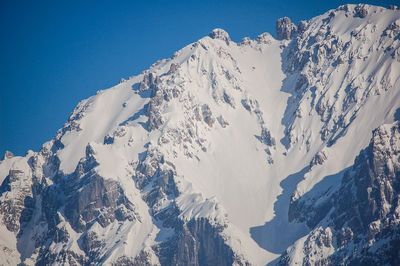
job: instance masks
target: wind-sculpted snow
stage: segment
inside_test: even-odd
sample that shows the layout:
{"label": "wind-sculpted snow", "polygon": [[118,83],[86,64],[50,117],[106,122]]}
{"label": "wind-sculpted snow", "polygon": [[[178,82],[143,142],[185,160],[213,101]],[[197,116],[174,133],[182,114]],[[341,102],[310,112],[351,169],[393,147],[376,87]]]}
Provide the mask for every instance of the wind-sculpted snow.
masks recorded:
{"label": "wind-sculpted snow", "polygon": [[[368,253],[368,263],[397,263],[393,250],[398,246],[397,191],[397,125],[379,127],[398,120],[400,101],[400,10],[364,5],[345,5],[296,26],[286,18],[279,21],[280,41],[265,33],[254,39],[246,38],[236,44],[223,29],[216,29],[207,36],[177,52],[170,58],[159,61],[139,75],[122,80],[119,84],[80,102],[58,133],[37,152],[29,151],[24,158],[6,154],[0,164],[0,264],[13,265],[20,263],[35,264],[178,265],[264,265],[268,263],[342,263],[361,261],[362,250]],[[384,261],[375,259],[386,255]]]}

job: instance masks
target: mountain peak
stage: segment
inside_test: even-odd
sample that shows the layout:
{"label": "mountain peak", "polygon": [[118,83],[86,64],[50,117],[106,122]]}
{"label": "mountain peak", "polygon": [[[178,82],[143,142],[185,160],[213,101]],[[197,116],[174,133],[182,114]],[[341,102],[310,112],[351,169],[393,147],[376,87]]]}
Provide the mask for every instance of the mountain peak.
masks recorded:
{"label": "mountain peak", "polygon": [[3,160],[12,158],[13,156],[14,158],[14,154],[11,152],[7,150],[4,155],[3,158]]}
{"label": "mountain peak", "polygon": [[229,43],[231,40],[229,35],[225,30],[218,28],[217,28],[210,32],[208,36],[213,39],[219,39],[225,41],[229,46]]}
{"label": "mountain peak", "polygon": [[297,28],[295,24],[287,17],[284,17],[277,20],[276,25],[277,39],[279,40],[290,39],[292,34],[297,31]]}

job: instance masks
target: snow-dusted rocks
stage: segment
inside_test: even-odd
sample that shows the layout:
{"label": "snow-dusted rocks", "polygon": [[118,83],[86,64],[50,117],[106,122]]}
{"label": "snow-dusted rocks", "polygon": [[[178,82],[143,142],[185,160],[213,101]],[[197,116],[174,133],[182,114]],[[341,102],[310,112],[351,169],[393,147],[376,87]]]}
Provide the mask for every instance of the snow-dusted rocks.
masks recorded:
{"label": "snow-dusted rocks", "polygon": [[[358,155],[351,167],[340,174],[343,178],[339,186],[325,187],[321,184],[328,181],[323,181],[314,187],[321,189],[317,192],[310,191],[309,195],[316,194],[324,195],[319,198],[307,195],[291,203],[290,212],[293,218],[305,221],[313,229],[306,237],[301,239],[280,259],[283,264],[293,264],[297,263],[304,264],[332,264],[355,263],[381,265],[389,264],[395,266],[398,262],[400,209],[399,205],[400,199],[399,183],[400,163],[400,132],[398,122],[391,124],[383,125],[373,131],[373,135],[369,146]],[[320,245],[317,239],[321,238],[321,229],[325,232],[329,231],[329,245]],[[290,256],[298,252],[303,252],[303,257]],[[327,246],[331,249],[324,251]]]}
{"label": "snow-dusted rocks", "polygon": [[12,158],[13,156],[14,158],[14,154],[12,152],[8,151],[6,151],[3,157],[3,160]]}
{"label": "snow-dusted rocks", "polygon": [[219,39],[225,41],[228,46],[231,40],[229,35],[225,30],[217,28],[218,29],[214,29],[210,34],[209,32],[209,37],[211,37],[213,39]]}
{"label": "snow-dusted rocks", "polygon": [[283,18],[278,19],[276,23],[276,31],[278,40],[288,40],[291,38],[292,34],[296,32],[297,30],[297,28],[295,24],[287,17],[283,17]]}
{"label": "snow-dusted rocks", "polygon": [[368,14],[368,6],[361,4],[360,4],[355,7],[355,15],[361,18],[365,18]]}
{"label": "snow-dusted rocks", "polygon": [[207,36],[175,53],[173,57],[158,61],[147,70],[79,103],[66,122],[51,141],[45,143],[39,152],[29,151],[25,157],[6,155],[0,163],[0,264],[9,265],[24,264],[104,265],[206,265],[264,265],[268,263],[295,264],[336,264],[354,262],[381,264],[397,264],[399,212],[399,137],[400,76],[399,10],[363,5],[345,5],[296,26],[287,19],[280,20],[277,41],[268,32],[236,44],[224,30],[216,29]]}

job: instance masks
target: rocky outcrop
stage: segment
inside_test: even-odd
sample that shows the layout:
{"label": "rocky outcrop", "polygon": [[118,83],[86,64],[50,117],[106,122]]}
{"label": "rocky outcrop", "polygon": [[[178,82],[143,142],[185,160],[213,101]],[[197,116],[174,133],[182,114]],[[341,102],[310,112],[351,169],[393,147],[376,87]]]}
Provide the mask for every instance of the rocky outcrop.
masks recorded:
{"label": "rocky outcrop", "polygon": [[14,154],[12,152],[8,151],[6,151],[3,157],[3,160],[12,158],[13,156],[14,158]]}
{"label": "rocky outcrop", "polygon": [[368,14],[368,10],[366,6],[361,4],[360,4],[356,6],[355,11],[355,16],[357,16],[361,18],[365,18]]}
{"label": "rocky outcrop", "polygon": [[352,171],[347,172],[344,176],[341,188],[336,196],[337,198],[338,211],[334,212],[332,216],[337,227],[342,227],[344,223],[348,223],[354,233],[358,234],[368,231],[372,223],[377,221],[382,222],[382,228],[378,228],[378,232],[383,231],[384,227],[389,226],[387,219],[398,222],[400,217],[400,164],[399,160],[400,150],[400,132],[399,123],[392,125],[385,125],[380,127],[373,132],[373,137],[369,146],[356,159]]}
{"label": "rocky outcrop", "polygon": [[303,33],[306,29],[308,25],[308,22],[306,21],[300,21],[297,27],[297,29],[299,33]]}
{"label": "rocky outcrop", "polygon": [[280,40],[287,40],[291,39],[292,35],[297,31],[297,27],[288,17],[285,17],[278,19],[276,23],[276,27],[277,39]]}
{"label": "rocky outcrop", "polygon": [[327,160],[327,156],[325,152],[323,151],[321,151],[317,153],[313,158],[310,163],[310,168],[311,168],[316,165],[321,165]]}
{"label": "rocky outcrop", "polygon": [[118,258],[115,262],[112,263],[112,266],[150,266],[155,264],[150,263],[151,259],[149,254],[143,251],[139,253],[139,255],[134,258],[126,256],[122,256]]}
{"label": "rocky outcrop", "polygon": [[[283,68],[287,75],[287,85],[283,89],[293,94],[289,100],[291,108],[285,119],[289,146],[294,144],[298,141],[308,141],[291,139],[291,133],[296,127],[296,120],[301,119],[301,114],[307,111],[309,105],[320,117],[323,123],[320,132],[320,139],[331,147],[335,142],[346,134],[347,129],[354,120],[361,107],[371,95],[379,95],[393,88],[392,82],[388,74],[373,78],[369,75],[362,74],[358,69],[354,71],[345,71],[357,64],[376,64],[371,53],[362,53],[363,49],[368,49],[373,46],[382,47],[375,53],[381,53],[385,49],[392,52],[393,60],[397,58],[397,44],[396,40],[400,27],[400,23],[395,18],[379,28],[368,22],[368,18],[379,12],[385,12],[385,9],[362,4],[358,5],[345,5],[324,14],[320,26],[313,28],[306,22],[300,24],[295,38],[292,38],[284,52]],[[347,38],[343,38],[343,33],[338,33],[333,24],[334,19],[357,20],[362,24],[345,34]],[[293,28],[288,19],[281,19],[279,26],[280,31],[279,37],[287,40]],[[344,78],[346,86],[335,85],[329,75],[338,68],[344,69]],[[325,90],[334,90],[338,92],[334,95],[326,95]],[[315,78],[315,73],[319,73],[319,77]],[[345,97],[336,97],[341,93]],[[381,36],[376,39],[373,34]]]}
{"label": "rocky outcrop", "polygon": [[143,79],[139,84],[139,91],[144,91],[148,90],[152,91],[156,91],[158,90],[158,86],[161,82],[160,78],[156,75],[153,73],[149,72],[144,75]]}
{"label": "rocky outcrop", "polygon": [[8,176],[4,180],[0,187],[0,215],[1,221],[10,232],[18,233],[30,219],[32,216],[33,210],[35,203],[32,192],[32,178],[30,173],[27,168],[19,168],[15,169],[10,169]]}
{"label": "rocky outcrop", "polygon": [[[312,198],[306,196],[292,202],[289,211],[289,216],[293,219],[304,222],[312,229],[304,243],[303,251],[306,255],[302,263],[342,264],[348,262],[359,264],[396,265],[400,262],[400,257],[398,253],[400,230],[398,226],[400,219],[400,129],[398,121],[392,125],[384,125],[374,130],[370,145],[359,154],[351,168],[343,173],[343,178],[340,186],[336,192],[319,191],[319,195],[330,195]],[[316,238],[320,233],[319,228],[325,228],[322,230],[330,230],[330,253],[323,253],[320,246],[315,246]],[[280,263],[284,264],[289,263],[284,255]]]}
{"label": "rocky outcrop", "polygon": [[[179,195],[174,178],[176,174],[175,167],[171,162],[165,161],[163,154],[150,145],[147,150],[146,155],[136,166],[136,170],[134,178],[139,187],[148,191],[143,194],[143,198],[151,210],[153,217],[159,221],[168,230],[173,230],[175,233],[170,239],[154,247],[159,258],[161,265],[232,265],[235,258],[233,251],[225,242],[221,234],[223,227],[220,225],[210,223],[206,218],[194,219],[187,221],[181,220],[178,216],[180,212],[178,207],[174,201]],[[164,203],[169,201],[169,205]]]}
{"label": "rocky outcrop", "polygon": [[215,118],[214,118],[210,109],[208,105],[207,104],[203,104],[201,110],[202,108],[202,114],[204,122],[210,127],[212,127],[215,121]]}
{"label": "rocky outcrop", "polygon": [[219,228],[211,225],[207,219],[202,218],[200,219],[194,219],[186,223],[181,223],[177,229],[179,232],[177,237],[162,245],[163,249],[161,258],[163,258],[161,263],[165,265],[232,265],[235,260],[233,251],[225,243],[223,239],[219,234],[222,230]]}
{"label": "rocky outcrop", "polygon": [[68,188],[66,198],[65,212],[66,216],[70,221],[72,226],[76,231],[81,232],[85,231],[90,224],[97,222],[102,226],[105,227],[115,220],[122,221],[128,220],[133,221],[135,217],[133,205],[127,199],[124,195],[123,191],[116,181],[106,180],[100,176],[92,173],[90,173]]}
{"label": "rocky outcrop", "polygon": [[231,40],[229,35],[225,30],[216,28],[218,29],[214,29],[209,35],[210,38],[214,39],[218,39],[224,41],[228,46]]}

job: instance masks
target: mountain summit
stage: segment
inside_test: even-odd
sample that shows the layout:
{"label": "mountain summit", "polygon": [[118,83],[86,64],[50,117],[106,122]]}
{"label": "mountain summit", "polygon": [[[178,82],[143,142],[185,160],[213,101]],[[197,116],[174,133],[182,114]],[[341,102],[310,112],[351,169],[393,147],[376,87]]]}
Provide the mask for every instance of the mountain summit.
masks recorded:
{"label": "mountain summit", "polygon": [[39,152],[28,151],[25,157],[6,154],[0,164],[0,264],[53,265],[261,265],[270,264],[291,265],[300,264],[321,265],[356,264],[395,265],[400,263],[400,188],[400,10],[360,4],[341,6],[322,15],[295,25],[286,17],[277,21],[278,41],[267,33],[235,43],[223,29],[215,29],[207,36],[177,52],[170,58],[159,61],[139,75],[122,81],[117,85],[80,102],[54,138],[44,144]]}

